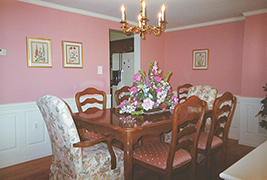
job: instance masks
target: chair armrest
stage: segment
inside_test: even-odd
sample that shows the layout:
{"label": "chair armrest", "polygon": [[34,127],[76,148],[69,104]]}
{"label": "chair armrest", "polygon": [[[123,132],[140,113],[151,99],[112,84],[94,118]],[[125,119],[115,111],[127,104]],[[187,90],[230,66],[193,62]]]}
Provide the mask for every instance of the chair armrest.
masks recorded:
{"label": "chair armrest", "polygon": [[109,152],[111,157],[111,169],[115,169],[116,167],[116,157],[113,149],[111,143],[111,141],[115,139],[115,137],[103,137],[105,138],[101,138],[94,141],[88,142],[81,142],[75,143],[74,142],[73,147],[82,147],[80,148],[91,146],[97,144],[101,142],[106,142],[108,149]]}

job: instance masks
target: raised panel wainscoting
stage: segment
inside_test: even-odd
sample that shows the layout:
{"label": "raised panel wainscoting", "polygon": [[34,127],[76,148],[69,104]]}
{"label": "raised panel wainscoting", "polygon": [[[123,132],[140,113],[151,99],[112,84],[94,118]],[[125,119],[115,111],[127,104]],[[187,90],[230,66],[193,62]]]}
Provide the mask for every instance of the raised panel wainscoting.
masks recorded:
{"label": "raised panel wainscoting", "polygon": [[[52,155],[50,142],[47,130],[40,112],[35,102],[25,102],[27,103],[4,104],[0,105],[0,168],[2,168],[28,161],[51,155]],[[239,144],[247,145],[255,147],[259,145],[267,139],[267,132],[263,129],[259,127],[258,123],[261,118],[255,116],[259,111],[261,106],[260,101],[263,99],[257,98],[246,98],[237,96],[237,100],[238,100],[235,114],[231,125],[229,138],[239,140]],[[69,99],[64,99],[70,106],[73,112],[77,112],[77,109],[74,98],[67,98]],[[111,95],[107,95],[107,108],[111,108]]]}

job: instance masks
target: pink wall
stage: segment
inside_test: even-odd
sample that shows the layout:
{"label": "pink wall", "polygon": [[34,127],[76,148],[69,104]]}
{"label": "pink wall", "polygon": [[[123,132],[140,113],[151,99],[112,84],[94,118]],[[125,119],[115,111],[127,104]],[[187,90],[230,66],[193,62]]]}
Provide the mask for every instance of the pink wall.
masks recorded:
{"label": "pink wall", "polygon": [[264,97],[266,94],[261,87],[267,83],[267,69],[266,71],[267,65],[267,12],[266,14],[256,15],[247,17],[245,23],[244,44],[243,55],[242,78],[242,95],[246,96],[255,97]]}
{"label": "pink wall", "polygon": [[[38,6],[12,0],[2,0],[0,8],[0,47],[7,50],[7,56],[0,56],[0,104],[35,101],[39,97],[45,94],[52,94],[64,98],[73,98],[76,92],[91,86],[110,92],[109,81],[109,29],[115,29],[120,30],[120,24],[115,22]],[[170,81],[174,91],[178,85],[188,82],[195,84],[206,84],[216,87],[220,93],[230,91],[237,95],[242,95],[250,97],[261,97],[265,95],[261,88],[266,82],[266,59],[267,55],[266,19],[267,14],[247,17],[245,21],[240,21],[172,32],[165,32],[162,36],[146,35],[146,40],[141,40],[141,69],[147,71],[149,61],[157,61],[165,76],[168,70],[173,72]],[[26,36],[52,39],[52,48],[53,68],[27,68],[27,53]],[[84,63],[82,69],[68,68],[62,68],[62,40],[83,42],[83,57]],[[209,70],[192,70],[192,50],[209,48]],[[103,66],[103,75],[97,75],[97,66]]]}
{"label": "pink wall", "polygon": [[[242,65],[243,38],[244,34],[244,21],[238,21],[236,22],[228,23],[183,30],[165,33],[165,70],[171,70],[173,73],[170,82],[174,89],[185,83],[190,83],[194,85],[203,84],[209,85],[217,88],[219,93],[223,93],[226,91],[230,91],[235,94],[240,95],[241,93]],[[209,49],[209,61],[208,70],[192,70],[192,51],[196,49]]]}
{"label": "pink wall", "polygon": [[[141,69],[145,72],[149,71],[148,70],[149,64],[151,61],[157,61],[159,69],[162,70],[164,70],[165,62],[164,54],[165,40],[165,33],[161,34],[163,35],[157,36],[156,36],[152,34],[148,34],[146,35],[146,39],[144,40],[141,39]],[[167,72],[163,71],[164,78]]]}
{"label": "pink wall", "polygon": [[[45,94],[52,94],[64,98],[69,98],[74,97],[75,93],[84,89],[90,85],[110,93],[109,80],[109,29],[120,29],[120,23],[77,14],[29,4],[12,0],[2,0],[0,8],[0,47],[7,50],[7,56],[0,56],[0,104],[35,101],[39,97]],[[44,38],[52,40],[52,50],[53,68],[27,68],[27,55],[26,36]],[[83,43],[83,69],[69,68],[63,68],[62,61],[62,40],[81,42]],[[97,66],[103,66],[103,74],[98,76],[97,72]]]}

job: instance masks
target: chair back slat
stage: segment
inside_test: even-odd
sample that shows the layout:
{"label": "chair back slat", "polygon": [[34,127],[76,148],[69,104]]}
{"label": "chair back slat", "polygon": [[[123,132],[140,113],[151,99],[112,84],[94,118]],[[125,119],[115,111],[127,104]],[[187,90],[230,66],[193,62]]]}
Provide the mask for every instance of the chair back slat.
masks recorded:
{"label": "chair back slat", "polygon": [[179,104],[183,102],[187,99],[188,94],[188,90],[192,85],[188,83],[187,83],[185,84],[184,84],[180,86],[177,87],[177,92],[178,102]]}
{"label": "chair back slat", "polygon": [[75,98],[76,104],[79,112],[85,112],[89,109],[91,108],[106,109],[106,101],[107,101],[106,97],[106,93],[103,91],[95,89],[95,88],[90,87],[80,92],[76,93]]}
{"label": "chair back slat", "polygon": [[126,86],[122,87],[123,88],[117,90],[114,95],[117,106],[120,105],[121,102],[125,100],[128,100],[130,96],[130,89],[129,91],[130,87],[129,86]]}

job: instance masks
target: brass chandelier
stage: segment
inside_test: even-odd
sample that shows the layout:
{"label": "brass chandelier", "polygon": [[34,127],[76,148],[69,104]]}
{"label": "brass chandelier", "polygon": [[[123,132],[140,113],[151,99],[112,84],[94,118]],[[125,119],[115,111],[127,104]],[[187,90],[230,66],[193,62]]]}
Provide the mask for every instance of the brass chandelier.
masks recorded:
{"label": "brass chandelier", "polygon": [[127,28],[128,22],[127,24],[126,17],[126,9],[124,5],[123,4],[121,8],[122,14],[122,18],[120,22],[122,25],[123,33],[127,35],[134,33],[141,34],[139,35],[143,38],[141,39],[145,39],[145,34],[147,33],[151,33],[151,31],[154,35],[159,36],[165,29],[167,23],[166,18],[166,8],[164,4],[162,6],[161,11],[158,15],[158,26],[156,27],[151,25],[147,25],[147,22],[150,20],[146,17],[147,11],[146,6],[146,2],[143,0],[141,0],[141,8],[139,16],[138,14],[139,26],[135,25],[129,28]]}

